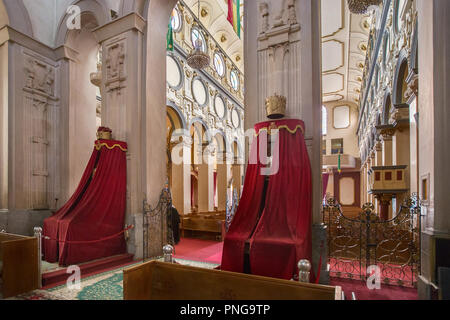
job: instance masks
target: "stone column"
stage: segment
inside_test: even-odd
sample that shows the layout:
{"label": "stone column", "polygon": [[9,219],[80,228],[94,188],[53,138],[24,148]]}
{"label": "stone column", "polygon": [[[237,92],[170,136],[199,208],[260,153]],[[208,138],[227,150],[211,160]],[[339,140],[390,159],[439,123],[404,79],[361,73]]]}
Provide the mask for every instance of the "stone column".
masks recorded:
{"label": "stone column", "polygon": [[[377,141],[374,148],[375,154],[375,166],[383,166],[383,158],[382,145],[380,141]],[[379,199],[375,198],[375,202],[374,204],[375,208],[378,208],[378,200]]]}
{"label": "stone column", "polygon": [[417,121],[418,117],[417,102],[417,96],[412,96],[409,104],[410,106],[410,192],[418,194],[419,190],[419,171],[418,173],[419,165],[419,154],[420,152],[418,147],[419,145],[419,130]]}
{"label": "stone column", "polygon": [[33,235],[33,228],[42,225],[44,219],[50,216],[57,205],[56,199],[60,197],[61,183],[61,160],[63,152],[62,147],[61,126],[65,125],[61,112],[61,66],[57,61],[58,57],[54,50],[25,35],[18,32],[7,26],[2,26],[0,32],[2,36],[0,42],[0,155],[0,228],[10,232],[29,236]]}
{"label": "stone column", "polygon": [[8,76],[8,59],[9,57],[8,52],[9,44],[6,42],[0,46],[0,96],[1,100],[0,107],[0,182],[0,230],[6,230],[8,217],[8,211],[9,205],[8,201],[9,193],[9,185],[8,181],[9,175],[8,156],[9,158],[8,142],[9,138],[8,129],[9,115],[8,92],[9,85]]}
{"label": "stone column", "polygon": [[392,198],[392,196],[390,195],[377,195],[376,198],[379,204],[379,215],[381,219],[386,221],[390,219],[390,206]]}
{"label": "stone column", "polygon": [[375,152],[375,166],[383,166],[383,151],[381,142],[378,141],[375,146],[374,148]]}
{"label": "stone column", "polygon": [[238,164],[233,164],[232,167],[233,187],[233,189],[237,191],[238,197],[242,196],[241,195],[242,179],[242,165]]}
{"label": "stone column", "polygon": [[[191,160],[191,144],[182,142],[175,146],[172,152],[172,191],[172,198],[173,204],[180,214],[181,215],[187,215],[191,210],[191,168],[190,164]],[[183,160],[183,162],[177,161],[177,160]]]}
{"label": "stone column", "polygon": [[368,186],[367,182],[368,180],[368,176],[366,163],[364,163],[361,170],[361,181],[362,179],[361,189],[362,197],[361,195],[362,203],[363,204],[367,203],[368,191],[367,193]]}
{"label": "stone column", "polygon": [[[266,121],[266,113],[264,109],[265,99],[275,93],[283,95],[287,98],[287,117],[304,120],[306,128],[305,138],[311,162],[313,183],[312,189],[313,205],[312,211],[313,223],[313,269],[317,270],[321,244],[326,242],[326,231],[322,224],[321,210],[322,200],[322,154],[321,145],[322,141],[321,126],[322,93],[321,86],[321,60],[320,1],[312,0],[292,0],[288,1],[270,0],[264,1],[245,1],[245,36],[246,40],[245,53],[246,68],[245,79],[246,86],[245,95],[246,114],[245,121],[245,129],[252,129],[257,122]],[[326,265],[324,262],[321,281],[327,282],[327,276]],[[326,261],[326,247],[322,260]]]}
{"label": "stone column", "polygon": [[214,211],[214,180],[213,182],[214,168],[212,158],[212,156],[207,148],[203,154],[203,161],[198,166],[198,211],[201,213]]}
{"label": "stone column", "polygon": [[[156,177],[150,178],[146,174],[150,168],[156,168],[167,177],[165,155],[160,156],[155,152],[152,158],[146,158],[147,149],[156,145],[165,153],[167,148],[165,139],[155,140],[154,144],[148,141],[142,127],[146,128],[145,123],[146,117],[144,99],[145,90],[142,73],[145,68],[143,52],[145,22],[142,17],[136,14],[130,14],[96,29],[95,34],[102,47],[103,60],[102,69],[102,126],[110,127],[113,132],[113,138],[124,141],[128,143],[127,163],[127,200],[126,223],[135,225],[128,244],[128,253],[135,253],[135,258],[141,258],[143,250],[142,245],[142,224],[143,202],[146,198],[151,206],[156,206],[159,195],[164,186]],[[162,244],[153,246],[159,251],[148,253],[153,256],[161,253]],[[150,186],[156,190],[152,193],[147,191]],[[165,128],[161,136],[165,137]]]}
{"label": "stone column", "polygon": [[[407,165],[405,172],[404,178],[406,181],[406,185],[409,186],[410,182],[410,143],[409,128],[407,129],[397,129],[393,137],[393,166],[402,165]],[[397,211],[400,206],[408,195],[408,192],[403,194],[398,194],[396,198],[396,206]],[[393,212],[394,217],[397,212]]]}
{"label": "stone column", "polygon": [[[375,154],[373,150],[370,154],[369,159],[369,170],[373,167],[375,166]],[[370,194],[369,197],[369,203],[370,201],[373,205],[375,201],[375,198],[373,194]],[[368,178],[369,180],[369,177]]]}
{"label": "stone column", "polygon": [[382,135],[382,144],[383,162],[383,166],[392,166],[393,164],[393,157],[392,153],[393,151],[392,140],[392,136],[387,134],[383,134],[385,135]]}
{"label": "stone column", "polygon": [[[447,86],[450,81],[450,73],[448,61],[448,53],[450,49],[450,33],[442,30],[450,30],[450,1],[442,0],[429,1],[425,0],[418,0],[416,4],[418,9],[418,45],[420,49],[419,60],[419,98],[418,102],[419,124],[419,170],[420,188],[419,192],[423,199],[422,213],[424,216],[421,243],[421,271],[418,288],[420,298],[429,300],[439,278],[436,272],[438,257],[448,257],[448,250],[444,249],[450,240],[450,199],[448,191],[448,184],[450,180],[450,167],[448,163],[450,156],[450,150],[447,145],[450,140],[450,132],[448,106],[450,102],[450,91]],[[426,186],[428,190],[422,190]]]}
{"label": "stone column", "polygon": [[217,165],[217,182],[216,180],[217,187],[218,209],[218,211],[224,211],[226,210],[227,198],[228,176],[228,165],[225,163],[220,163],[218,164]]}
{"label": "stone column", "polygon": [[335,190],[334,189],[334,172],[332,171],[330,171],[329,174],[328,182],[328,186],[326,192],[326,193],[330,193],[332,197],[336,198],[338,196],[334,194]]}

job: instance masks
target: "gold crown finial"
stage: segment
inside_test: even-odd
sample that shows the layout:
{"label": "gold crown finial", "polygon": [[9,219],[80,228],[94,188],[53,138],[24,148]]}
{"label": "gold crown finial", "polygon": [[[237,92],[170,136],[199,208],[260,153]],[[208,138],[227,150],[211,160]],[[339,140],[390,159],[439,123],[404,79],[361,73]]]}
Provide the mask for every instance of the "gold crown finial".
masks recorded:
{"label": "gold crown finial", "polygon": [[110,128],[104,127],[100,127],[97,132],[97,139],[100,140],[112,140],[112,131]]}
{"label": "gold crown finial", "polygon": [[270,97],[266,99],[266,107],[267,117],[270,119],[279,119],[284,117],[286,113],[286,101],[287,101],[286,97],[276,94],[275,95]]}

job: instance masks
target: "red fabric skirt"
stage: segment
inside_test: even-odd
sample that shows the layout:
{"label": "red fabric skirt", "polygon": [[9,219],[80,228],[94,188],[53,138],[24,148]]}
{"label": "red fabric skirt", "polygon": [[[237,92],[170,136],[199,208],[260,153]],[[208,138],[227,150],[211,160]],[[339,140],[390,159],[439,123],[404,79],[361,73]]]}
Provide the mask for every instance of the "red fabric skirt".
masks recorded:
{"label": "red fabric skirt", "polygon": [[[126,252],[126,245],[124,237],[120,232],[124,229],[124,224],[126,204],[126,156],[127,144],[119,141],[101,140],[96,142],[95,149],[78,188],[74,195],[68,203],[52,217],[44,221],[44,237],[50,237],[52,240],[44,240],[44,260],[51,262],[59,261],[59,265],[70,265],[85,262]],[[113,234],[118,236],[112,238]]]}
{"label": "red fabric skirt", "polygon": [[[291,279],[297,272],[297,262],[302,259],[307,259],[311,261],[311,213],[312,195],[311,168],[306,146],[303,135],[305,125],[299,120],[281,120],[261,123],[255,126],[257,136],[252,145],[252,152],[258,150],[257,163],[248,165],[244,188],[244,192],[230,230],[225,239],[222,262],[222,269],[237,272],[243,272],[244,249],[246,240],[250,242],[250,268],[252,274],[284,279]],[[266,164],[266,152],[265,148],[269,131],[277,138],[272,142],[273,154],[267,192],[263,196],[264,181],[266,177],[261,170]],[[265,195],[264,208],[261,207],[262,201]]]}

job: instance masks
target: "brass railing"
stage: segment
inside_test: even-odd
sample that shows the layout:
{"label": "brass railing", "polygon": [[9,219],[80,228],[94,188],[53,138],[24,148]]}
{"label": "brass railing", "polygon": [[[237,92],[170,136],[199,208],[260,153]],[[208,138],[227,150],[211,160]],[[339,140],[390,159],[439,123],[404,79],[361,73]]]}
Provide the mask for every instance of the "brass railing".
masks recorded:
{"label": "brass railing", "polygon": [[388,221],[383,221],[375,214],[373,204],[369,203],[364,205],[361,212],[357,218],[346,218],[340,205],[333,199],[329,199],[323,207],[323,218],[328,230],[328,242],[330,273],[331,277],[347,278],[365,280],[371,275],[367,273],[368,266],[376,266],[380,268],[383,283],[404,286],[416,286],[418,273],[420,269],[420,241],[421,219],[420,202],[417,197],[414,195],[403,203],[396,217]]}

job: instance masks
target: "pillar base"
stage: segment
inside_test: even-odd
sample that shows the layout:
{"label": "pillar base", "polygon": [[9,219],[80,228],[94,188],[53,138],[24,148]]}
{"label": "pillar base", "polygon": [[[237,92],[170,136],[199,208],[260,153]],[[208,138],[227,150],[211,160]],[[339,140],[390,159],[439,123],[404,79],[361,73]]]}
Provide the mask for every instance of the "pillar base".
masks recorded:
{"label": "pillar base", "polygon": [[143,215],[141,212],[136,214],[126,216],[126,224],[130,225],[134,225],[134,228],[129,231],[129,237],[127,240],[127,253],[133,254],[135,259],[138,260],[143,259]]}
{"label": "pillar base", "polygon": [[33,210],[8,210],[0,212],[0,231],[4,229],[6,232],[26,236],[34,236],[34,227],[43,227],[43,223],[46,218],[52,216],[53,212],[49,210],[41,210],[37,211]]}
{"label": "pillar base", "polygon": [[7,210],[0,210],[0,231],[5,230],[6,232],[7,228],[7,224],[9,211]]}
{"label": "pillar base", "polygon": [[[325,285],[329,285],[330,279],[328,268],[328,254],[327,239],[328,235],[327,230],[327,226],[323,224],[312,225],[312,272],[317,276],[319,265],[320,258],[322,255],[322,262],[320,275],[319,284]],[[324,246],[321,248],[322,244]]]}
{"label": "pillar base", "polygon": [[438,300],[439,298],[439,294],[438,287],[434,284],[430,282],[426,279],[423,276],[419,275],[417,283],[418,294],[420,300]]}

